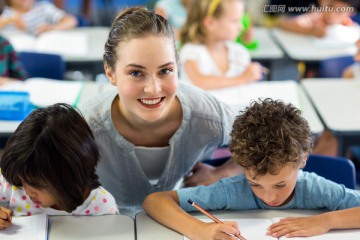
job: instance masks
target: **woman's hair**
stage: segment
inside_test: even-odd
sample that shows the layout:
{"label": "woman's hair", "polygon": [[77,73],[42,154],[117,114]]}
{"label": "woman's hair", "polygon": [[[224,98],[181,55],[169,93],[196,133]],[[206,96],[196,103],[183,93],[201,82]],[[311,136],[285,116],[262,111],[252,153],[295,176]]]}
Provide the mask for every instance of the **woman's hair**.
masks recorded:
{"label": "woman's hair", "polygon": [[[203,23],[205,18],[209,16],[216,18],[222,17],[225,2],[236,1],[234,0],[203,0],[199,1],[195,0],[190,0],[187,9],[187,18],[185,23],[181,29],[180,34],[180,41],[182,45],[189,42],[194,43],[204,43],[207,37],[206,35],[206,31],[205,27]],[[243,0],[236,0],[241,1]]]}
{"label": "woman's hair", "polygon": [[148,36],[159,36],[166,37],[172,39],[174,47],[174,53],[177,59],[177,54],[175,48],[175,43],[173,31],[170,24],[166,19],[161,16],[157,14],[152,10],[149,10],[143,7],[130,7],[132,8],[127,8],[118,13],[113,22],[111,26],[108,38],[105,44],[104,63],[113,70],[117,59],[117,49],[121,43],[125,43],[133,39],[138,38],[142,38]]}
{"label": "woman's hair", "polygon": [[232,140],[230,147],[233,160],[240,165],[243,169],[253,171],[254,175],[254,180],[258,175],[262,176],[268,174],[276,175],[284,166],[291,165],[295,167],[303,167],[305,159],[312,149],[312,140],[311,131],[307,121],[301,115],[301,111],[291,104],[286,104],[277,100],[266,99],[253,102],[243,111],[236,117],[231,134]]}
{"label": "woman's hair", "polygon": [[2,174],[9,183],[16,186],[21,187],[23,182],[37,189],[45,189],[52,193],[57,200],[60,209],[70,212],[74,210],[84,202],[84,194],[86,190],[91,190],[100,186],[95,170],[97,164],[99,159],[99,152],[92,133],[88,125],[82,116],[68,104],[59,103],[48,107],[34,110],[19,126],[7,142],[0,164]]}

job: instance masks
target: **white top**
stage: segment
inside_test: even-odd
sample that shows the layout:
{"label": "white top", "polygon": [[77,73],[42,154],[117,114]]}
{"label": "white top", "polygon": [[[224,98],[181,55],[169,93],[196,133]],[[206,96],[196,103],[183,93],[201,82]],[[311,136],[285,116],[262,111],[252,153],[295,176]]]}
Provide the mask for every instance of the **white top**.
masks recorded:
{"label": "white top", "polygon": [[160,177],[165,167],[167,160],[169,156],[170,146],[160,147],[149,147],[135,146],[135,153],[138,160],[144,172],[149,179],[152,184],[155,185]]}
{"label": "white top", "polygon": [[65,211],[56,210],[51,208],[43,208],[37,204],[33,203],[23,188],[19,188],[15,186],[10,185],[5,179],[0,172],[0,205],[13,210],[14,216],[28,216],[37,214],[45,212],[48,215],[93,215],[118,214],[118,208],[114,198],[111,194],[101,187],[92,190],[81,206],[78,206],[75,210],[70,213]]}
{"label": "white top", "polygon": [[185,81],[192,82],[187,75],[184,67],[185,63],[189,60],[197,62],[201,72],[205,75],[222,76],[229,77],[233,77],[241,75],[245,69],[249,64],[251,60],[250,54],[246,48],[239,44],[229,41],[225,43],[228,50],[228,69],[224,74],[222,72],[214,61],[208,50],[205,45],[201,44],[197,44],[189,43],[185,44],[181,49],[179,54],[180,58],[180,79]]}

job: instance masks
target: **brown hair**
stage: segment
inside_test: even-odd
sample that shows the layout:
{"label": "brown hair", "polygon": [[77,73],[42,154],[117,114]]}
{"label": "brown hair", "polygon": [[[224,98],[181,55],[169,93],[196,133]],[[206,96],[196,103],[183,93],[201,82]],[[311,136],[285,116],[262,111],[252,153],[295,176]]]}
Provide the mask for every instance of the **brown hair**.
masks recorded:
{"label": "brown hair", "polygon": [[48,107],[34,110],[19,126],[7,142],[0,164],[1,170],[5,179],[11,184],[15,186],[21,187],[23,182],[37,189],[46,189],[54,195],[60,209],[70,212],[74,210],[84,202],[84,191],[95,189],[101,185],[95,172],[95,168],[99,160],[99,152],[94,138],[90,128],[82,116],[68,104],[59,103]]}
{"label": "brown hair", "polygon": [[307,121],[301,115],[301,111],[291,104],[285,104],[279,100],[266,99],[252,102],[240,115],[236,117],[231,134],[232,140],[230,147],[232,154],[233,160],[241,166],[245,170],[251,170],[254,174],[254,180],[258,175],[262,176],[268,173],[276,175],[281,168],[287,165],[291,164],[295,167],[300,167],[304,164],[304,159],[310,152],[312,148],[312,140],[311,131]]}
{"label": "brown hair", "polygon": [[120,44],[131,40],[131,39],[144,37],[150,35],[167,37],[173,40],[174,48],[174,53],[177,59],[175,47],[175,43],[173,31],[170,24],[166,19],[161,16],[157,14],[152,10],[149,10],[144,7],[130,7],[132,8],[127,8],[118,13],[113,22],[111,26],[107,41],[105,44],[105,52],[103,58],[106,65],[112,69],[114,69],[117,58],[116,49]]}

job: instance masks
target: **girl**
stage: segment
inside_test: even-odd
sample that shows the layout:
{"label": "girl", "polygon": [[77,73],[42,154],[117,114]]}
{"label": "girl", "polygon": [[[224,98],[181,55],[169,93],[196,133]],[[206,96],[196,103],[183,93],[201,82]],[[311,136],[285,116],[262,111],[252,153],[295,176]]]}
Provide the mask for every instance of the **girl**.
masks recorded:
{"label": "girl", "polygon": [[100,186],[95,170],[100,155],[90,128],[80,114],[66,104],[59,103],[46,108],[34,110],[19,126],[13,135],[9,138],[0,163],[1,170],[0,179],[0,204],[8,208],[0,208],[0,229],[11,225],[11,216],[31,215],[45,212],[49,215],[93,215],[116,214],[118,210],[113,196]]}
{"label": "girl", "polygon": [[185,80],[191,82],[195,85],[206,90],[222,88],[256,81],[262,79],[262,66],[258,63],[250,63],[250,56],[248,51],[242,45],[232,42],[238,35],[241,29],[241,18],[243,14],[244,8],[242,0],[204,0],[202,1],[191,1],[189,4],[189,10],[186,22],[181,31],[180,36],[180,40],[183,45],[180,54],[180,77]]}
{"label": "girl", "polygon": [[[216,168],[199,162],[210,157],[215,149],[230,142],[229,136],[231,127],[235,114],[227,105],[221,103],[209,94],[186,84],[178,84],[178,71],[174,37],[170,24],[166,19],[144,8],[135,7],[126,9],[119,13],[112,24],[108,39],[105,45],[104,64],[106,74],[112,85],[116,86],[116,90],[111,91],[94,98],[81,108],[89,124],[93,131],[100,150],[101,160],[97,169],[102,185],[114,194],[122,214],[133,216],[142,209],[141,205],[145,197],[152,192],[178,188],[185,176],[184,184],[188,186],[210,184],[223,177],[239,173],[240,168],[230,161]],[[192,170],[191,176],[186,175]]]}
{"label": "girl", "polygon": [[16,29],[21,31],[25,31],[32,34],[38,35],[45,32],[53,30],[64,30],[73,28],[77,26],[77,21],[75,17],[71,15],[67,14],[63,11],[57,8],[51,3],[45,1],[25,0],[5,0],[7,6],[5,7],[3,12],[0,17],[0,28],[7,30],[12,30]]}

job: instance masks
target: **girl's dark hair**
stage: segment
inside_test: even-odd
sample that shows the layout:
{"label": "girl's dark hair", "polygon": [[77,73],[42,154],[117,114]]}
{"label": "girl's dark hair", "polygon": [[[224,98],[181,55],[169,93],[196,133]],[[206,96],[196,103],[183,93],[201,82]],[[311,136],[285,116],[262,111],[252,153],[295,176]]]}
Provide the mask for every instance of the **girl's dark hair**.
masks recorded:
{"label": "girl's dark hair", "polygon": [[109,35],[106,43],[105,44],[105,50],[103,58],[105,64],[113,70],[115,66],[117,59],[117,52],[116,50],[121,43],[124,43],[133,39],[148,36],[150,35],[167,37],[173,41],[174,49],[174,53],[177,60],[177,54],[175,48],[175,43],[173,31],[170,24],[166,19],[161,16],[157,14],[152,10],[149,10],[143,7],[130,7],[132,8],[127,8],[118,13],[114,20],[110,29]]}
{"label": "girl's dark hair", "polygon": [[23,182],[37,189],[45,189],[52,193],[58,202],[59,209],[69,212],[73,211],[84,202],[84,194],[86,190],[91,190],[100,186],[95,170],[97,164],[99,159],[99,152],[92,133],[88,125],[82,116],[68,104],[60,103],[48,107],[34,110],[19,126],[7,142],[0,164],[2,174],[9,183],[16,186],[21,187]]}

